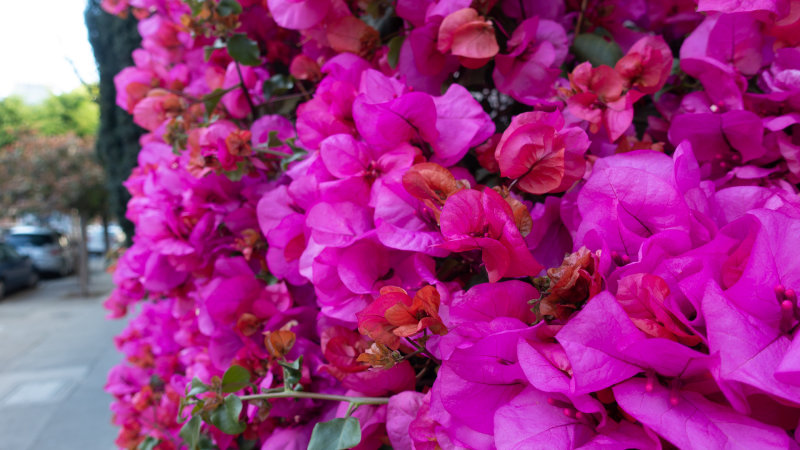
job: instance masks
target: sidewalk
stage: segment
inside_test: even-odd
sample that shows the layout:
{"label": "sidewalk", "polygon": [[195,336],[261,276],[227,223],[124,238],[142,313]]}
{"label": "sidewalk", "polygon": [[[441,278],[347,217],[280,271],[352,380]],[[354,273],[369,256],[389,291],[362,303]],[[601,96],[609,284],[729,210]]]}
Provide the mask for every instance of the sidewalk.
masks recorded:
{"label": "sidewalk", "polygon": [[112,288],[111,276],[101,270],[100,261],[93,261],[91,285],[92,296],[85,298],[78,296],[78,283],[76,277],[42,281],[38,288],[12,294],[0,302],[0,450],[31,450],[52,449],[75,450],[113,450],[117,429],[111,425],[110,403],[112,398],[102,390],[108,370],[122,359],[114,347],[112,338],[125,326],[125,321],[107,321],[101,303]]}

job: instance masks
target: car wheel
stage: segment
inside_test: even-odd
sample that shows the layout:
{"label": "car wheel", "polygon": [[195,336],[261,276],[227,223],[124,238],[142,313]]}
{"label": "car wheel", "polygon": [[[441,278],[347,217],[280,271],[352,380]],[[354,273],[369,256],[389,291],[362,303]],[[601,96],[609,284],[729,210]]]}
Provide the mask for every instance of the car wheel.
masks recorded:
{"label": "car wheel", "polygon": [[5,295],[5,284],[3,280],[0,280],[0,299],[3,299]]}

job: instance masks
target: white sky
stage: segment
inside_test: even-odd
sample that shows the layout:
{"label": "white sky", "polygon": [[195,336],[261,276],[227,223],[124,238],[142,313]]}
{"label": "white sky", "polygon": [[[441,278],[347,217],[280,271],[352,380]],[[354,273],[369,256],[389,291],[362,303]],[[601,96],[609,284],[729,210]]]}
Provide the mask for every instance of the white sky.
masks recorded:
{"label": "white sky", "polygon": [[72,59],[81,77],[87,82],[96,82],[98,77],[83,17],[86,0],[0,0],[0,98],[7,96],[20,84],[37,84],[46,86],[56,93],[69,91],[81,85],[80,80],[66,58]]}

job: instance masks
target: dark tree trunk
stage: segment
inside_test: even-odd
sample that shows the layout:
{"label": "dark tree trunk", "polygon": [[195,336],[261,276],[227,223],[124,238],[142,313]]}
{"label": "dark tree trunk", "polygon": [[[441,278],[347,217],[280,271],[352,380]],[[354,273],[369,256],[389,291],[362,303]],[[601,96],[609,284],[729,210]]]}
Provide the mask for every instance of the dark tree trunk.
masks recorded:
{"label": "dark tree trunk", "polygon": [[101,0],[89,0],[85,13],[85,19],[99,74],[99,87],[100,123],[97,141],[97,150],[98,156],[106,171],[108,183],[110,211],[127,235],[128,245],[133,234],[133,225],[125,216],[126,206],[130,196],[127,190],[122,184],[130,175],[132,168],[136,166],[139,149],[139,137],[145,132],[134,123],[131,115],[116,105],[116,91],[113,78],[124,68],[133,65],[131,54],[140,45],[141,39],[138,33],[136,18],[130,16],[125,19],[110,15],[100,8]]}
{"label": "dark tree trunk", "polygon": [[78,270],[80,290],[80,295],[86,298],[89,294],[89,266],[87,240],[88,236],[87,230],[88,226],[88,218],[85,212],[81,212],[79,217],[80,229],[79,258],[78,257],[79,265]]}

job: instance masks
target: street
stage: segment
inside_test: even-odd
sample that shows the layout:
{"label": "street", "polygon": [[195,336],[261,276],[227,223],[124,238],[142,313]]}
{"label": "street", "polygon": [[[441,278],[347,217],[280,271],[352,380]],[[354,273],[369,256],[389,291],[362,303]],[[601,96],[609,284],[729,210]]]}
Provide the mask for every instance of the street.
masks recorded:
{"label": "street", "polygon": [[11,293],[0,302],[0,450],[31,450],[52,449],[75,450],[113,450],[117,429],[111,425],[110,403],[113,397],[103,391],[108,370],[122,359],[113,346],[113,336],[119,333],[125,325],[125,320],[106,321],[102,301],[112,288],[111,276],[103,271],[101,260],[93,260],[89,298],[80,297],[77,276],[42,280],[37,288]]}

